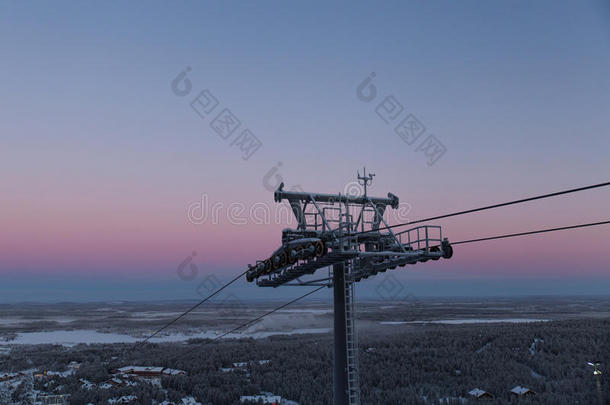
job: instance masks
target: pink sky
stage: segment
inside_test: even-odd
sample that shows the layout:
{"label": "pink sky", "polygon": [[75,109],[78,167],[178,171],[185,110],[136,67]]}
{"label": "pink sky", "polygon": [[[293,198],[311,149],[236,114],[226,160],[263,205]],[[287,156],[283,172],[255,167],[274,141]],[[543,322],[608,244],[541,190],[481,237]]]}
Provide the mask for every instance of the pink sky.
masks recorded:
{"label": "pink sky", "polygon": [[[257,5],[255,19],[251,7],[226,9],[223,5],[154,4],[146,8],[125,4],[123,18],[117,18],[116,7],[101,2],[84,7],[63,3],[28,7],[26,2],[0,5],[0,41],[3,51],[0,72],[6,79],[0,99],[0,274],[11,282],[35,273],[58,277],[70,276],[175,278],[176,266],[194,250],[198,266],[229,276],[277,249],[284,224],[228,224],[225,211],[232,203],[276,205],[268,185],[274,167],[288,186],[297,185],[308,191],[341,193],[362,166],[377,174],[370,194],[382,196],[391,191],[411,206],[410,220],[606,181],[610,172],[610,39],[606,9],[584,2],[544,2],[474,3],[469,7],[448,2],[441,7],[424,2],[379,8],[359,3],[349,7],[305,4]],[[452,260],[417,265],[413,272],[434,277],[582,277],[610,279],[610,226],[457,247]],[[542,228],[608,220],[610,187],[441,221],[445,235],[452,241]],[[246,161],[232,138],[224,139],[211,128],[212,117],[199,116],[190,104],[204,89],[211,91],[222,109],[230,109],[240,122],[239,132],[248,128],[264,145]],[[412,114],[448,151],[432,166],[423,153],[395,134],[396,122],[387,123],[379,116],[379,106],[391,95],[404,107],[396,121]],[[211,203],[225,206],[220,223],[189,224],[186,211],[205,194]],[[374,72],[375,100],[358,98],[357,88]],[[189,94],[175,93],[172,83],[188,65]]]}
{"label": "pink sky", "polygon": [[[246,264],[265,257],[279,245],[282,228],[287,227],[286,222],[255,224],[246,212],[232,217],[245,220],[247,224],[230,224],[226,216],[231,201],[224,201],[218,211],[218,223],[212,223],[212,204],[222,202],[210,199],[208,219],[202,224],[193,224],[187,221],[187,204],[176,198],[151,193],[144,195],[137,191],[123,194],[123,199],[110,197],[111,191],[98,191],[96,195],[87,195],[65,190],[66,194],[43,196],[39,199],[5,202],[3,206],[3,231],[0,235],[2,266],[4,270],[34,271],[73,274],[121,274],[127,271],[134,274],[164,275],[192,251],[197,251],[196,264],[208,268],[245,268]],[[467,269],[465,275],[504,276],[569,275],[575,272],[591,276],[605,276],[609,257],[607,242],[610,228],[601,227],[457,246],[455,257],[441,267],[450,274],[453,265]],[[436,221],[443,226],[445,236],[454,241],[543,228],[603,220],[603,210],[598,201],[607,201],[610,194],[607,190],[593,190],[574,195]],[[466,195],[464,203],[457,204],[458,195],[452,194],[452,203],[438,203],[444,200],[437,197],[425,210],[414,208],[422,203],[412,202],[411,220],[500,201],[487,199],[476,205],[474,196]],[[271,200],[272,194],[267,192],[268,198],[264,203],[274,212],[280,207]],[[246,201],[244,207],[252,207],[255,202]],[[524,193],[514,193],[513,198],[523,197]]]}

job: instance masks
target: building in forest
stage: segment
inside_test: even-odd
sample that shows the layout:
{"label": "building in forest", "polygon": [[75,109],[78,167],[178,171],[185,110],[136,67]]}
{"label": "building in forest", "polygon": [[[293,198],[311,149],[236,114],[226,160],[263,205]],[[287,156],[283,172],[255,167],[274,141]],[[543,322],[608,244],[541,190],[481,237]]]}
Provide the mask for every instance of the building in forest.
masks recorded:
{"label": "building in forest", "polygon": [[127,396],[122,396],[118,398],[112,398],[108,400],[108,403],[117,405],[120,404],[133,404],[137,402],[138,397],[135,395],[125,395]]}
{"label": "building in forest", "polygon": [[36,396],[36,400],[34,401],[34,405],[69,405],[69,400],[70,394],[51,395],[53,394],[40,394]]}
{"label": "building in forest", "polygon": [[475,388],[468,392],[468,394],[478,399],[490,399],[494,397],[492,394],[484,390],[477,388]]}
{"label": "building in forest", "polygon": [[156,377],[167,376],[186,375],[186,371],[161,367],[130,366],[126,366],[116,370],[115,374],[132,375],[143,377]]}
{"label": "building in forest", "polygon": [[536,394],[535,392],[528,388],[519,386],[515,386],[514,388],[510,390],[511,393],[518,396],[531,396]]}
{"label": "building in forest", "polygon": [[26,376],[25,375],[25,373],[21,372],[18,372],[14,373],[4,373],[0,374],[0,382],[6,381],[22,377]]}
{"label": "building in forest", "polygon": [[282,404],[282,400],[281,396],[266,392],[264,392],[259,395],[255,395],[241,396],[240,399],[240,403],[245,403],[247,404],[252,403],[257,404],[262,402],[263,404],[278,405]]}

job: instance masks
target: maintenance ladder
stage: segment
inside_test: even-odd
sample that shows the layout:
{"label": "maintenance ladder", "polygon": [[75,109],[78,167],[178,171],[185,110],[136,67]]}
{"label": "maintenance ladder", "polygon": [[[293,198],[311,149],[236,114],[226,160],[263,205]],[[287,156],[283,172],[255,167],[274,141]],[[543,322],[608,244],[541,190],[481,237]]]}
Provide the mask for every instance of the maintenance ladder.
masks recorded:
{"label": "maintenance ladder", "polygon": [[358,362],[358,353],[357,332],[355,328],[354,281],[350,275],[353,270],[353,260],[348,260],[345,267],[346,273],[344,278],[345,304],[346,339],[347,361],[347,376],[349,405],[360,405],[359,371]]}

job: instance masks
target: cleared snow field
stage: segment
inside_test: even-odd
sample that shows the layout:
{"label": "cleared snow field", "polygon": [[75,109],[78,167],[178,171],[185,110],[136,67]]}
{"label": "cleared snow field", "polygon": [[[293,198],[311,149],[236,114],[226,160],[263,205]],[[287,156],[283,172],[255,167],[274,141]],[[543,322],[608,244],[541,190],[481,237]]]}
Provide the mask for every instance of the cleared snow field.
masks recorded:
{"label": "cleared snow field", "polygon": [[283,309],[276,312],[285,313],[295,313],[314,314],[329,314],[333,313],[333,309]]}
{"label": "cleared snow field", "polygon": [[64,323],[68,323],[78,320],[75,318],[51,317],[47,318],[18,318],[11,317],[7,318],[0,318],[0,325],[9,325],[24,324],[38,322],[51,322]]}
{"label": "cleared snow field", "polygon": [[[33,345],[40,344],[58,344],[66,346],[73,346],[77,344],[101,344],[124,343],[134,343],[142,339],[125,334],[109,333],[103,333],[92,330],[74,330],[72,331],[59,331],[31,332],[19,333],[14,340],[7,341],[3,344]],[[265,331],[237,333],[232,333],[222,337],[226,339],[250,337],[256,339],[265,338],[274,335],[315,334],[326,333],[330,332],[330,328],[306,328],[287,331]],[[209,338],[215,338],[224,332],[218,331],[207,331],[191,334],[173,334],[151,338],[149,341],[159,343],[179,342],[198,338],[202,339]]]}
{"label": "cleared snow field", "polygon": [[136,342],[138,339],[128,335],[109,333],[102,333],[92,330],[75,330],[73,331],[55,331],[33,332],[18,333],[15,339],[5,342],[9,344],[59,344],[69,346],[81,343],[123,343]]}
{"label": "cleared snow field", "polygon": [[444,324],[465,324],[488,323],[521,323],[538,322],[542,322],[551,321],[548,319],[516,318],[508,318],[486,319],[478,319],[475,318],[471,319],[457,319],[437,320],[415,321],[383,321],[379,324],[390,325],[413,324],[425,324],[429,323]]}

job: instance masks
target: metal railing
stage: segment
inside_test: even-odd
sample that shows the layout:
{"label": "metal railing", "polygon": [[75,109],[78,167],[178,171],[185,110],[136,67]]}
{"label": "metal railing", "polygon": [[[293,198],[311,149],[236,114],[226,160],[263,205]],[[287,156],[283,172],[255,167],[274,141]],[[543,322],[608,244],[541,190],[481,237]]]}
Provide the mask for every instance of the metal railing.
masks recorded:
{"label": "metal railing", "polygon": [[[395,235],[399,238],[399,242],[413,250],[424,250],[429,251],[430,247],[440,245],[442,241],[442,235],[441,226],[428,225],[424,225],[409,229],[401,232]],[[433,237],[437,235],[439,237]]]}

